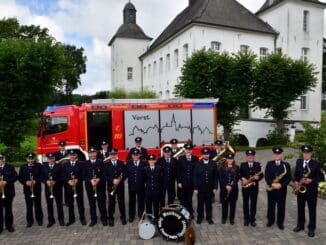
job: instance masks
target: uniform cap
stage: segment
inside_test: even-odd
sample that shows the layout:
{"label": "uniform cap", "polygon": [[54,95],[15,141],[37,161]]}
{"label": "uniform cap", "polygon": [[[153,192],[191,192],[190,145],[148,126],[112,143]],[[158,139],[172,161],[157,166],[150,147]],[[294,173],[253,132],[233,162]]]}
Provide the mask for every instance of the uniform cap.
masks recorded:
{"label": "uniform cap", "polygon": [[215,143],[215,145],[223,145],[223,141],[221,140],[216,140]]}
{"label": "uniform cap", "polygon": [[280,147],[274,147],[272,150],[274,154],[281,154],[283,151],[284,150]]}
{"label": "uniform cap", "polygon": [[170,140],[170,143],[173,144],[177,144],[178,142],[178,140],[174,138]]}
{"label": "uniform cap", "polygon": [[163,148],[163,152],[167,153],[172,152],[172,148],[168,146],[166,146]]}
{"label": "uniform cap", "polygon": [[206,147],[201,150],[201,154],[205,155],[210,154],[210,149]]}
{"label": "uniform cap", "polygon": [[24,156],[27,158],[34,158],[35,157],[35,153],[31,152],[29,152]]}
{"label": "uniform cap", "polygon": [[105,145],[109,143],[108,142],[104,140],[101,142],[101,145]]}
{"label": "uniform cap", "polygon": [[66,144],[66,142],[64,141],[60,141],[59,144],[59,146],[64,147]]}
{"label": "uniform cap", "polygon": [[141,153],[139,149],[133,149],[132,154],[133,155],[140,155],[140,153]]}
{"label": "uniform cap", "polygon": [[142,138],[140,137],[136,137],[135,140],[136,143],[138,143],[142,142]]}
{"label": "uniform cap", "polygon": [[88,152],[90,153],[93,152],[97,152],[97,150],[93,147],[91,147]]}
{"label": "uniform cap", "polygon": [[4,153],[0,153],[0,158],[4,158],[5,156],[5,154]]}
{"label": "uniform cap", "polygon": [[251,155],[255,156],[256,154],[255,150],[249,149],[246,151],[246,155],[248,156]]}
{"label": "uniform cap", "polygon": [[155,160],[156,158],[157,157],[153,154],[151,154],[148,156],[148,160]]}
{"label": "uniform cap", "polygon": [[234,159],[234,156],[236,156],[232,153],[228,153],[226,156],[227,159]]}
{"label": "uniform cap", "polygon": [[305,145],[301,146],[301,148],[302,152],[312,152],[313,150],[312,146],[310,145]]}
{"label": "uniform cap", "polygon": [[54,153],[50,153],[52,152],[46,154],[47,158],[55,158],[55,157]]}
{"label": "uniform cap", "polygon": [[118,150],[114,148],[113,147],[109,153],[109,155],[116,155],[118,152]]}
{"label": "uniform cap", "polygon": [[71,155],[76,155],[77,153],[77,151],[73,149],[72,149],[68,151],[68,154]]}
{"label": "uniform cap", "polygon": [[193,145],[188,143],[184,145],[184,148],[188,150],[189,150],[193,149]]}

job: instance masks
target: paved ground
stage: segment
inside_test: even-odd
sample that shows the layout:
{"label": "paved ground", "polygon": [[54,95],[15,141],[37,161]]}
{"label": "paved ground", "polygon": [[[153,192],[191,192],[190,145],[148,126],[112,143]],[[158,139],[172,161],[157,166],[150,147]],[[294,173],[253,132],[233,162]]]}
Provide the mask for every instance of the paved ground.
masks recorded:
{"label": "paved ground", "polygon": [[[199,226],[194,223],[194,228],[196,232],[197,238],[196,244],[266,244],[326,244],[326,200],[318,199],[318,222],[315,238],[308,238],[306,232],[294,233],[292,230],[296,224],[296,202],[295,197],[289,189],[287,203],[287,212],[285,222],[285,231],[280,231],[276,226],[266,229],[266,209],[267,205],[265,187],[264,183],[260,185],[259,201],[258,199],[257,228],[243,227],[242,203],[242,199],[240,194],[237,206],[235,225],[233,227],[229,224],[221,225],[221,205],[215,203],[213,207],[215,225],[208,225],[205,221]],[[69,227],[61,227],[57,224],[48,230],[45,226],[46,224],[46,206],[42,205],[45,213],[45,225],[41,227],[35,225],[31,228],[26,228],[25,213],[25,207],[21,185],[17,183],[17,195],[14,201],[15,233],[9,233],[5,230],[0,236],[0,244],[27,244],[31,245],[38,244],[105,244],[120,245],[135,244],[139,245],[162,244],[174,244],[174,242],[165,242],[159,234],[154,239],[145,241],[138,239],[138,233],[137,222],[123,226],[118,221],[115,227],[104,227],[99,223],[93,228],[83,227],[77,222],[73,225]],[[264,165],[271,156],[270,150],[266,151],[260,151],[257,155],[257,159]],[[285,156],[294,158],[288,160],[293,166],[297,153],[292,150],[286,149]],[[238,162],[244,159],[244,153],[239,153],[237,157]],[[87,211],[87,217],[89,222],[88,209]],[[196,203],[195,197],[193,202]]]}

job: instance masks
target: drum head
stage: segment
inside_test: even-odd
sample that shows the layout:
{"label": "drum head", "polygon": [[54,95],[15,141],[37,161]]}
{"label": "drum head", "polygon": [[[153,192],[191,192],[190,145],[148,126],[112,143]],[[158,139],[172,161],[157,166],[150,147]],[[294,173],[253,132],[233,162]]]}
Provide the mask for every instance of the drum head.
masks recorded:
{"label": "drum head", "polygon": [[176,211],[163,211],[160,215],[157,225],[158,225],[158,229],[160,233],[165,239],[179,241],[177,240],[183,239],[183,237],[188,226],[188,223],[186,219],[180,212]]}
{"label": "drum head", "polygon": [[155,234],[156,230],[155,225],[150,222],[148,222],[146,221],[139,225],[139,237],[145,240],[147,240],[153,238]]}

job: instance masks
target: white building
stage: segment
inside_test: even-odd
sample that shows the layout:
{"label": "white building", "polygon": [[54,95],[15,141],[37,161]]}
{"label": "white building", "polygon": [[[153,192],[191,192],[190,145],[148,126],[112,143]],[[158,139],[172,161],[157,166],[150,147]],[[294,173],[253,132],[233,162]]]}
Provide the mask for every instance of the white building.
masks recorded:
{"label": "white building", "polygon": [[[189,0],[189,5],[179,14],[175,18],[149,46],[149,37],[142,39],[144,53],[138,52],[133,64],[134,77],[141,79],[133,81],[133,85],[124,78],[129,65],[120,61],[125,61],[131,58],[129,51],[126,52],[125,40],[117,38],[110,42],[112,49],[112,66],[115,72],[121,69],[120,76],[112,75],[112,88],[123,87],[129,89],[140,89],[147,88],[155,91],[161,98],[170,98],[174,96],[174,88],[178,81],[183,63],[194,51],[204,48],[210,48],[218,52],[227,51],[231,53],[249,49],[262,58],[270,52],[282,52],[295,59],[303,58],[314,64],[319,72],[317,76],[318,83],[314,90],[299,98],[294,102],[287,119],[288,126],[300,128],[301,121],[320,122],[321,114],[321,100],[323,35],[324,9],[326,5],[316,0],[267,0],[255,15],[235,0]],[[249,119],[241,122],[235,129],[247,138],[251,146],[255,146],[260,138],[264,138],[268,132],[275,126],[271,118],[266,119],[264,110],[251,110],[249,114]],[[129,48],[141,51],[137,40],[129,38],[128,42]]]}

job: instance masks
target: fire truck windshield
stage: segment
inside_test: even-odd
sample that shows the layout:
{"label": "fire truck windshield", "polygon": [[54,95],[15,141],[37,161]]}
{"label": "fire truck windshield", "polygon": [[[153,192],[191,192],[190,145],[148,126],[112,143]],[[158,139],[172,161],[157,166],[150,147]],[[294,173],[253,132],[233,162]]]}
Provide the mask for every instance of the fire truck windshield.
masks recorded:
{"label": "fire truck windshield", "polygon": [[64,116],[57,116],[55,117],[47,117],[45,118],[44,129],[44,135],[59,133],[64,131],[67,130],[68,122],[68,118]]}

